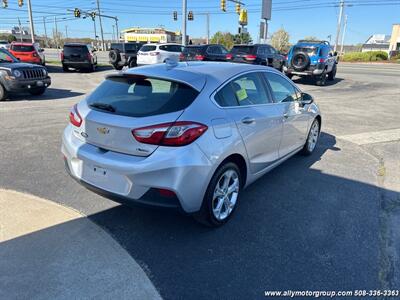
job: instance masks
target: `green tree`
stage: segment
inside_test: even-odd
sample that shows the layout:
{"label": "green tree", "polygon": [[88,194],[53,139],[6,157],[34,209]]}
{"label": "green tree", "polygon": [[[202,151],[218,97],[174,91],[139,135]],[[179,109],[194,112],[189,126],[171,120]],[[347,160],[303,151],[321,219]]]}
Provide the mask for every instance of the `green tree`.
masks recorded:
{"label": "green tree", "polygon": [[14,35],[10,34],[1,34],[0,36],[0,40],[6,40],[10,43],[14,41],[16,41],[16,37]]}
{"label": "green tree", "polygon": [[242,34],[236,34],[234,37],[234,44],[248,44],[252,43],[252,39],[250,34],[247,32]]}
{"label": "green tree", "polygon": [[221,44],[221,45],[225,46],[228,50],[232,48],[234,44],[234,37],[231,33],[218,31],[213,35],[211,39],[211,43]]}
{"label": "green tree", "polygon": [[271,41],[271,45],[276,49],[279,51],[284,52],[288,51],[289,47],[290,47],[289,40],[290,37],[288,32],[281,28],[272,34]]}

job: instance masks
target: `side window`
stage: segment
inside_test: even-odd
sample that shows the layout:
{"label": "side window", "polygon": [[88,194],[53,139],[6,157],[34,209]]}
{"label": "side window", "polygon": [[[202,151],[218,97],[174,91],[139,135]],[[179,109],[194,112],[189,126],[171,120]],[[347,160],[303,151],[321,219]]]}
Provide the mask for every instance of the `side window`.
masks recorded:
{"label": "side window", "polygon": [[218,46],[214,46],[214,52],[212,53],[217,54],[222,54],[221,48]]}
{"label": "side window", "polygon": [[273,54],[276,54],[277,52],[275,48],[271,47],[269,47],[269,52]]}
{"label": "side window", "polygon": [[266,54],[265,51],[265,47],[259,47],[257,50],[257,54],[259,55],[263,55]]}
{"label": "side window", "polygon": [[215,54],[215,47],[213,46],[211,46],[207,48],[206,52],[209,54]]}
{"label": "side window", "polygon": [[249,73],[238,78],[232,81],[231,83],[236,99],[240,106],[266,104],[271,102],[268,96],[266,88],[264,83],[259,73]]}
{"label": "side window", "polygon": [[293,85],[286,79],[283,76],[276,74],[268,72],[265,72],[264,75],[268,82],[271,88],[272,93],[274,98],[277,103],[284,102],[289,102],[296,101],[300,100],[299,95],[294,85]]}
{"label": "side window", "polygon": [[220,50],[222,54],[227,54],[228,52],[229,51],[225,48],[221,46],[219,46]]}
{"label": "side window", "polygon": [[229,83],[223,87],[215,96],[215,99],[218,104],[222,107],[232,107],[237,106],[239,105],[233,89],[231,83]]}

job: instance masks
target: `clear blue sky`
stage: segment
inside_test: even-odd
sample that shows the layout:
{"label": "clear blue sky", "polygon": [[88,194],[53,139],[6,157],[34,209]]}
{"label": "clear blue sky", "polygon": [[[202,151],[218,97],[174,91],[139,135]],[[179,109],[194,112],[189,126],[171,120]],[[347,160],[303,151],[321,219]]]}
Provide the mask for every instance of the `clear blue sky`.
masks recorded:
{"label": "clear blue sky", "polygon": [[[314,36],[326,40],[328,35],[332,35],[332,41],[334,40],[339,9],[337,5],[340,0],[273,0],[273,6],[272,19],[269,23],[269,34],[282,27],[290,33],[291,41],[295,41],[306,36]],[[348,16],[348,30],[346,36],[346,44],[363,43],[370,35],[375,33],[390,34],[393,23],[400,23],[400,0],[345,0],[352,7],[345,7],[345,12]],[[172,20],[172,12],[176,10],[181,13],[181,0],[150,0],[146,1],[130,0],[99,0],[104,14],[118,16],[121,29],[134,26],[152,27],[163,24],[167,29],[180,30],[181,26],[181,15],[177,23]],[[73,19],[73,13],[66,10],[76,7],[88,10],[95,9],[95,0],[31,0],[36,24],[36,31],[40,34],[44,33],[43,16],[46,16],[48,35],[52,31],[54,14],[60,19],[67,18],[58,23],[59,30],[65,33],[65,25],[68,25],[68,37],[93,37],[93,22],[89,19]],[[228,2],[228,13],[221,12],[219,8],[220,0],[188,0],[188,10],[193,10],[195,20],[188,23],[188,34],[192,37],[204,37],[206,33],[206,17],[198,13],[211,12],[211,35],[217,31],[227,31],[236,32],[238,17],[234,12],[234,4]],[[5,29],[18,24],[17,17],[20,17],[21,22],[27,25],[26,0],[24,8],[18,8],[16,0],[8,0],[10,9],[0,9],[0,28]],[[261,0],[243,0],[249,12],[249,22],[248,29],[255,41],[257,40],[261,4]],[[111,38],[113,21],[103,19],[106,37]]]}

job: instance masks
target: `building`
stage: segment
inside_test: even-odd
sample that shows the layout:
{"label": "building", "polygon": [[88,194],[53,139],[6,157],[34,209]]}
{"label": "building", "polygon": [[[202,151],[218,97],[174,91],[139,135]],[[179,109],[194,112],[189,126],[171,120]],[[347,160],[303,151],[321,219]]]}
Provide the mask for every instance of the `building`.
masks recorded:
{"label": "building", "polygon": [[167,30],[163,28],[150,28],[132,27],[134,28],[129,28],[122,31],[122,35],[123,35],[125,42],[135,42],[156,43],[181,43],[181,33]]}
{"label": "building", "polygon": [[[10,29],[5,29],[0,30],[0,35],[13,35],[19,43],[21,41],[24,42],[29,42],[33,41],[31,39],[30,29],[27,27],[20,27],[16,26]],[[43,42],[43,37],[37,36],[35,33],[35,41],[38,42]]]}
{"label": "building", "polygon": [[373,51],[384,51],[388,53],[389,53],[389,48],[391,36],[390,35],[380,34],[375,34],[371,36],[370,36],[368,40],[363,44],[362,48],[362,52]]}
{"label": "building", "polygon": [[393,26],[391,39],[390,40],[389,51],[400,51],[400,24],[394,24]]}

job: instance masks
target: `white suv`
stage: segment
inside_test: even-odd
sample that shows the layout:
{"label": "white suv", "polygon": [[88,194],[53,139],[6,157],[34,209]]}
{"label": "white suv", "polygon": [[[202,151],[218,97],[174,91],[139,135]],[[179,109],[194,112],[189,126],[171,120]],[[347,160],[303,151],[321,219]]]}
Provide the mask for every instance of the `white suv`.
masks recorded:
{"label": "white suv", "polygon": [[147,65],[151,64],[164,63],[168,59],[173,59],[171,60],[179,61],[180,54],[182,53],[183,49],[182,45],[171,43],[166,43],[162,44],[144,44],[139,50],[137,56],[137,65]]}

